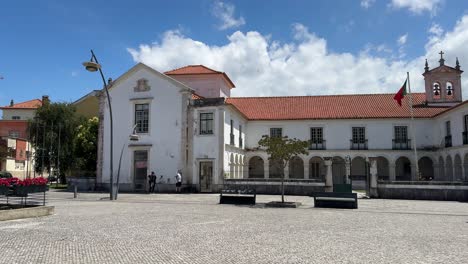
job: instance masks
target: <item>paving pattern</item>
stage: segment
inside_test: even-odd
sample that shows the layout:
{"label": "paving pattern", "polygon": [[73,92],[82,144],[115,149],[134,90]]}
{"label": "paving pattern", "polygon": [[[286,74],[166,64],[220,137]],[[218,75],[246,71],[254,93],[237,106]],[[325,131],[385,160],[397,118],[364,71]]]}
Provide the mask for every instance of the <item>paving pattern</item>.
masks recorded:
{"label": "paving pattern", "polygon": [[[75,200],[72,193],[51,192],[49,204],[55,206],[55,215],[47,217],[0,222],[0,263],[189,263],[193,264],[224,263],[465,263],[468,258],[468,203],[450,202],[360,199],[358,210],[323,209],[313,208],[313,201],[308,197],[287,197],[287,201],[298,201],[303,203],[302,207],[295,209],[281,209],[217,204],[218,196],[214,194],[151,194],[121,194],[118,201],[109,201],[106,194],[81,194]],[[257,196],[260,202],[278,200],[278,196]]]}

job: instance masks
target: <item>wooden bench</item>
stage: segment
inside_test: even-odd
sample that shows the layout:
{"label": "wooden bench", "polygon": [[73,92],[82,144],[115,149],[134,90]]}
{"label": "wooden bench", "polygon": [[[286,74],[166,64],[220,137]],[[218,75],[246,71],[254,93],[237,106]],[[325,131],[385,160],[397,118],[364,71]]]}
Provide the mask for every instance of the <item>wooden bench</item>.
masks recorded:
{"label": "wooden bench", "polygon": [[221,190],[220,197],[220,204],[242,204],[255,205],[256,203],[256,191],[251,189],[239,189],[233,188],[231,189],[225,189]]}
{"label": "wooden bench", "polygon": [[316,192],[318,193],[313,193],[312,197],[314,197],[314,206],[324,208],[338,208],[357,209],[358,205],[357,194],[355,193],[348,193],[326,192]]}

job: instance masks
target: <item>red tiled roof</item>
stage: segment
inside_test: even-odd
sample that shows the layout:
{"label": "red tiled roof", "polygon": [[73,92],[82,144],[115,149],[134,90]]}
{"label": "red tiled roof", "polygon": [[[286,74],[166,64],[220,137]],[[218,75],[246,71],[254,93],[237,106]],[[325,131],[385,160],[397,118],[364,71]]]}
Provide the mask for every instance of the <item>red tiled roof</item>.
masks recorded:
{"label": "red tiled roof", "polygon": [[229,84],[230,84],[231,88],[235,88],[234,84],[227,75],[226,73],[218,71],[216,71],[207,67],[203,65],[189,65],[187,66],[168,71],[165,72],[166,75],[191,75],[212,74],[219,74],[223,75],[223,76]]}
{"label": "red tiled roof", "polygon": [[[385,118],[410,118],[409,101],[409,96],[404,97],[401,108],[393,98],[395,94],[363,94],[361,95],[342,95],[320,96],[300,96],[278,97],[249,97],[227,98],[226,103],[234,106],[250,120],[290,120],[313,119],[362,119]],[[414,118],[430,118],[448,109],[448,107],[432,107],[424,106],[425,97],[425,93],[413,93],[414,107]]]}
{"label": "red tiled roof", "polygon": [[5,109],[3,110],[10,109],[34,109],[38,108],[42,106],[42,100],[38,99],[34,99],[32,100],[31,100],[24,102],[13,104],[13,106],[7,105],[9,106],[0,107],[0,109]]}

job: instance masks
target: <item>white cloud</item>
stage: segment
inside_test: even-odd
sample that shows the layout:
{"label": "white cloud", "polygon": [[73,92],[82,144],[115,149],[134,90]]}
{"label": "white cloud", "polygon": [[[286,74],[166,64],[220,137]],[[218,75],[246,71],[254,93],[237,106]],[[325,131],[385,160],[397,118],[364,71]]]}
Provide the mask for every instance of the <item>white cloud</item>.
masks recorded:
{"label": "white cloud", "polygon": [[405,44],[406,44],[408,35],[408,33],[407,33],[403,35],[398,38],[397,42],[399,46],[401,46]]}
{"label": "white cloud", "polygon": [[433,23],[428,31],[430,33],[438,37],[440,37],[443,33],[444,31],[440,25],[436,23]]}
{"label": "white cloud", "polygon": [[438,13],[437,12],[439,8],[442,3],[442,0],[392,0],[390,6],[391,6],[398,9],[406,8],[413,13],[418,14],[420,14],[426,11],[431,13],[432,14]]}
{"label": "white cloud", "polygon": [[[245,32],[236,31],[227,38],[227,43],[219,46],[207,44],[190,38],[177,31],[167,31],[159,42],[151,44],[143,44],[135,49],[128,49],[136,62],[142,62],[160,71],[164,71],[191,64],[203,64],[214,69],[226,72],[237,86],[233,91],[233,96],[265,96],[372,93],[394,93],[406,77],[407,70],[411,73],[413,91],[424,91],[424,85],[422,74],[426,56],[431,68],[438,66],[439,54],[440,50],[444,50],[447,65],[455,65],[455,56],[458,56],[462,67],[464,62],[468,65],[468,52],[465,48],[468,42],[468,15],[459,20],[453,30],[444,34],[436,41],[428,44],[421,51],[422,56],[410,60],[392,56],[385,45],[368,45],[358,54],[332,52],[327,46],[327,41],[310,31],[303,24],[294,24],[292,28],[293,42],[282,43],[255,31]],[[463,87],[468,87],[467,77],[462,75]]]}
{"label": "white cloud", "polygon": [[216,18],[220,20],[220,25],[217,26],[221,30],[238,27],[245,24],[245,20],[241,15],[239,18],[235,18],[235,6],[229,3],[225,3],[220,1],[215,1],[213,4],[211,12]]}
{"label": "white cloud", "polygon": [[362,7],[366,9],[367,9],[372,6],[375,2],[375,0],[361,0],[360,4],[361,6]]}

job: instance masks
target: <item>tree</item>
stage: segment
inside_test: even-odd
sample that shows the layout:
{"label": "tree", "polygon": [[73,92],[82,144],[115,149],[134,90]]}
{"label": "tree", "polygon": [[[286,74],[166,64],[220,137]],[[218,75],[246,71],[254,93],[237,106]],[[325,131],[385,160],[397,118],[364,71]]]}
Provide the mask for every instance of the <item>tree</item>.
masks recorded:
{"label": "tree", "polygon": [[59,176],[63,176],[66,171],[70,169],[74,161],[74,151],[73,140],[76,133],[76,129],[79,124],[79,119],[75,113],[75,109],[73,105],[69,103],[45,103],[37,109],[34,119],[30,121],[28,129],[31,142],[35,150],[34,160],[35,162],[35,171],[41,173],[45,169],[50,173],[52,168],[60,172]]}
{"label": "tree", "polygon": [[77,132],[74,139],[74,151],[76,159],[76,167],[91,174],[95,177],[97,154],[97,142],[98,136],[99,120],[96,116],[92,118],[84,121],[78,127]]}
{"label": "tree", "polygon": [[291,139],[286,136],[282,137],[269,137],[268,135],[264,135],[258,142],[259,146],[263,147],[269,156],[269,161],[277,161],[280,170],[281,180],[281,199],[284,204],[284,170],[289,163],[292,158],[298,155],[302,154],[306,155],[308,152],[309,142],[296,139],[296,138]]}
{"label": "tree", "polygon": [[[0,170],[3,170],[2,166],[1,168],[3,162],[9,155],[9,151],[6,140],[0,138]],[[6,168],[5,169],[6,171]]]}

